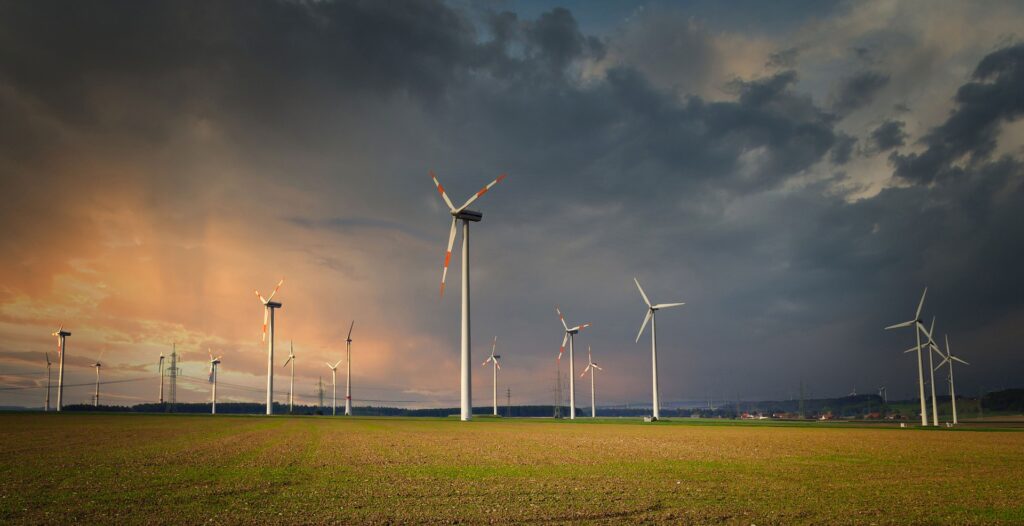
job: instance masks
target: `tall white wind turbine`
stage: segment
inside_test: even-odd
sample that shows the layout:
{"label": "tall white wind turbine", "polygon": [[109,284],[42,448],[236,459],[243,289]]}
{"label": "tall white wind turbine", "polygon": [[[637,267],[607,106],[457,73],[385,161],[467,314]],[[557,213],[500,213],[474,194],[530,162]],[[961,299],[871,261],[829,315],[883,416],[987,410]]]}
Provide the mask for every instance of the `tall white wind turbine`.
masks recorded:
{"label": "tall white wind turbine", "polygon": [[886,327],[885,330],[909,327],[915,327],[916,346],[915,348],[917,356],[919,379],[919,388],[920,410],[922,426],[928,426],[928,419],[926,407],[924,387],[923,366],[921,354],[921,342],[920,338],[922,331],[930,336],[925,328],[920,317],[927,291],[927,287],[924,288],[914,319]]}
{"label": "tall white wind turbine", "polygon": [[218,367],[221,362],[222,355],[215,358],[212,356],[212,352],[208,349],[210,368],[209,377],[209,381],[212,385],[211,404],[211,414],[216,414],[217,394],[217,379]]}
{"label": "tall white wind turbine", "polygon": [[588,344],[588,364],[581,375],[581,379],[589,371],[591,374],[592,384],[591,389],[592,401],[591,408],[592,418],[596,418],[596,408],[595,385],[596,370],[603,370],[592,360],[591,349]]}
{"label": "tall white wind turbine", "polygon": [[460,207],[456,208],[445,192],[436,175],[431,170],[430,175],[447,207],[452,218],[450,233],[444,260],[440,292],[443,297],[448,268],[457,231],[457,222],[461,219],[463,224],[462,255],[461,349],[461,420],[467,421],[472,419],[470,324],[469,237],[469,222],[479,222],[482,218],[482,213],[466,209],[467,207],[505,178],[505,174],[499,175],[496,179],[474,194]]}
{"label": "tall white wind turbine", "polygon": [[96,377],[95,387],[94,402],[94,408],[98,408],[100,395],[99,391],[100,381],[100,371],[102,364],[98,361],[91,365],[95,367]]}
{"label": "tall white wind turbine", "polygon": [[290,340],[290,346],[288,359],[286,361],[282,366],[287,366],[291,363],[291,370],[289,388],[288,405],[289,403],[289,413],[291,414],[293,411],[294,375],[295,367],[295,359],[293,343]]}
{"label": "tall white wind turbine", "polygon": [[342,360],[340,360],[333,365],[328,362],[325,363],[332,370],[332,388],[333,392],[332,399],[332,416],[336,415],[336,396],[337,392],[336,385],[336,376],[337,368],[340,364]]}
{"label": "tall white wind turbine", "polygon": [[[953,369],[953,361],[959,362],[965,365],[969,365],[969,363],[951,354],[948,335],[945,335],[945,353],[943,356],[943,361],[938,364],[935,369],[941,368],[944,364],[948,363],[948,380],[950,391],[952,410],[953,425],[958,424]],[[939,351],[941,356],[941,351]]]}
{"label": "tall white wind turbine", "polygon": [[163,405],[164,399],[164,377],[165,371],[164,367],[165,363],[165,357],[162,351],[159,357],[159,362],[158,366],[160,383],[159,388],[159,403]]}
{"label": "tall white wind turbine", "polygon": [[566,323],[563,315],[556,305],[556,312],[558,315],[565,331],[558,355],[559,362],[565,350],[567,340],[569,345],[569,363],[570,419],[575,419],[576,410],[575,399],[575,387],[574,383],[575,379],[574,368],[574,337],[581,330],[592,325],[590,323],[586,323],[570,328]]}
{"label": "tall white wind turbine", "polygon": [[347,363],[346,374],[345,413],[345,416],[351,416],[352,412],[351,401],[351,355],[352,333],[354,326],[354,319],[351,323],[346,340],[346,365]]}
{"label": "tall white wind turbine", "polygon": [[45,398],[45,410],[47,413],[50,409],[51,378],[51,362],[49,358],[48,353],[45,353],[46,362],[47,378],[47,386]]}
{"label": "tall white wind turbine", "polygon": [[58,337],[57,349],[59,361],[58,368],[58,387],[56,411],[61,412],[62,410],[63,379],[64,357],[66,345],[66,337],[71,335],[71,333],[64,330],[61,323],[59,327],[52,335]]}
{"label": "tall white wind turbine", "polygon": [[[943,356],[941,351],[931,336],[934,334],[935,320],[934,315],[930,327],[926,334],[927,338],[926,343],[928,350],[930,378],[930,384],[932,408],[932,426],[939,426],[938,417],[937,402],[934,373],[935,369],[933,358],[933,353],[937,353],[941,356]],[[910,352],[911,350],[906,351]]]}
{"label": "tall white wind turbine", "polygon": [[500,367],[499,361],[501,356],[495,354],[497,337],[495,335],[492,345],[492,350],[490,356],[481,364],[485,367],[488,363],[492,363],[493,381],[492,379],[493,391],[493,415],[498,417],[497,392],[496,386],[497,382],[497,371]]}
{"label": "tall white wind turbine", "polygon": [[268,343],[266,410],[267,415],[273,415],[273,380],[274,332],[275,310],[282,307],[281,303],[272,301],[274,297],[282,285],[284,280],[283,277],[276,286],[270,296],[265,298],[256,290],[254,291],[256,295],[265,308],[264,319],[262,329],[262,337],[263,341]]}
{"label": "tall white wind turbine", "polygon": [[636,278],[633,279],[647,307],[647,311],[635,341],[638,342],[644,331],[649,320],[651,325],[652,372],[652,419],[657,421],[660,417],[660,409],[657,364],[656,331],[656,323],[655,316],[657,311],[662,309],[675,307],[684,305],[686,303],[669,303],[652,305],[649,299]]}

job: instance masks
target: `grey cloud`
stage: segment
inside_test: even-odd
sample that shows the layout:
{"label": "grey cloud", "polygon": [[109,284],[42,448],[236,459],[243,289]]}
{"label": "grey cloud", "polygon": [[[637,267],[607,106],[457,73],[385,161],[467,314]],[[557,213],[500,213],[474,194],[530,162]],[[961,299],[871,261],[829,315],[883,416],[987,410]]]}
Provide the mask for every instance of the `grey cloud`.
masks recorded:
{"label": "grey cloud", "polygon": [[857,142],[857,138],[844,134],[840,134],[837,138],[835,143],[832,148],[830,155],[830,160],[833,164],[842,165],[848,162],[851,158]]}
{"label": "grey cloud", "polygon": [[870,70],[861,72],[842,80],[833,99],[832,108],[838,115],[845,115],[867,105],[873,101],[877,93],[889,83],[890,76],[880,72]]}
{"label": "grey cloud", "polygon": [[872,131],[870,135],[873,150],[877,152],[884,152],[897,147],[903,146],[908,135],[903,130],[905,123],[901,121],[891,120],[887,120]]}

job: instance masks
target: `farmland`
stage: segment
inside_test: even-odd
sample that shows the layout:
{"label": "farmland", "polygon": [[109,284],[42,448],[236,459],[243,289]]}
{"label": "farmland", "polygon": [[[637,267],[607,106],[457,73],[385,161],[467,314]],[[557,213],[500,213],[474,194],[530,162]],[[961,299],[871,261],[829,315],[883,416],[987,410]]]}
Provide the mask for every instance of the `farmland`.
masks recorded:
{"label": "farmland", "polygon": [[633,420],[575,421],[479,419],[465,424],[452,419],[360,418],[8,413],[0,417],[0,524],[74,523],[188,524],[277,523],[483,523],[534,522],[615,524],[625,522],[759,524],[897,524],[960,523],[1018,524],[1024,521],[1024,432],[1014,429],[899,429],[894,427],[808,424],[739,424],[710,421],[679,421],[643,424]]}

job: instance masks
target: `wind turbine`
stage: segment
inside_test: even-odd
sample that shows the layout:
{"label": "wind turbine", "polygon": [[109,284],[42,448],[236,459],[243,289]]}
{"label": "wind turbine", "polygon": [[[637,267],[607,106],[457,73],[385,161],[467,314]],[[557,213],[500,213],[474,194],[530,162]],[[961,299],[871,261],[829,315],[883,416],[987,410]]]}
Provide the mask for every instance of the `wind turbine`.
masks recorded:
{"label": "wind turbine", "polygon": [[350,329],[346,341],[346,361],[347,365],[346,376],[345,414],[345,416],[351,416],[351,357],[352,331],[354,327],[354,319],[350,325]]}
{"label": "wind turbine", "polygon": [[49,358],[48,353],[44,353],[46,358],[47,380],[47,387],[45,399],[45,410],[47,413],[50,409],[50,403],[51,381],[51,362]]}
{"label": "wind turbine", "polygon": [[921,332],[927,332],[920,317],[927,291],[927,287],[924,288],[914,319],[886,327],[885,330],[909,327],[915,327],[916,347],[919,377],[919,389],[920,407],[922,426],[928,426],[928,420],[925,399],[924,386],[923,367],[921,353],[921,343],[920,338]]}
{"label": "wind turbine", "polygon": [[591,389],[592,401],[591,407],[592,409],[592,418],[596,418],[596,409],[595,386],[595,376],[597,370],[604,370],[592,361],[590,346],[588,344],[588,364],[581,375],[581,379],[588,371],[591,373],[592,383]]}
{"label": "wind turbine", "polygon": [[575,403],[575,394],[574,381],[575,377],[574,370],[574,337],[581,330],[591,325],[590,323],[586,323],[569,328],[564,319],[563,315],[556,305],[556,311],[564,328],[565,333],[563,339],[559,352],[558,359],[559,363],[565,348],[567,339],[569,344],[569,354],[570,408],[570,419],[575,419],[576,408]]}
{"label": "wind turbine", "polygon": [[94,408],[98,408],[99,404],[99,400],[100,394],[99,395],[100,375],[100,370],[102,365],[98,360],[94,364],[90,364],[96,369],[96,379],[94,399]]}
{"label": "wind turbine", "polygon": [[215,358],[212,356],[212,352],[208,349],[208,353],[210,360],[210,366],[209,381],[212,385],[211,414],[216,414],[217,392],[217,378],[218,366],[221,362],[222,355]]}
{"label": "wind turbine", "polygon": [[283,365],[287,366],[291,363],[291,369],[288,400],[289,408],[289,413],[293,413],[293,403],[294,381],[295,355],[294,356],[293,342],[290,341],[290,347],[288,359],[286,361]]}
{"label": "wind turbine", "polygon": [[456,209],[432,170],[430,175],[449,210],[452,219],[449,238],[444,260],[440,292],[443,298],[445,288],[446,276],[457,231],[457,222],[461,219],[463,224],[462,255],[461,346],[461,421],[472,420],[470,321],[469,243],[469,222],[480,222],[483,214],[466,208],[505,178],[505,174],[499,175],[496,179],[474,194],[460,207]]}
{"label": "wind turbine", "polygon": [[493,415],[498,417],[497,394],[496,386],[497,380],[497,370],[500,369],[499,361],[501,356],[495,354],[497,337],[495,336],[492,345],[492,350],[490,356],[481,364],[485,367],[488,363],[492,363],[493,379]]}
{"label": "wind turbine", "polygon": [[887,403],[887,396],[886,387],[884,386],[879,386],[878,389],[878,395],[883,399],[883,403]]}
{"label": "wind turbine", "polygon": [[331,369],[332,373],[332,388],[333,392],[332,399],[332,416],[336,415],[336,369],[340,364],[342,360],[340,360],[333,365],[326,361],[327,366]]}
{"label": "wind turbine", "polygon": [[[930,328],[925,334],[927,338],[926,344],[928,351],[930,378],[930,384],[932,408],[932,426],[938,426],[937,399],[936,395],[934,374],[935,368],[933,360],[933,353],[939,353],[940,357],[942,354],[932,337],[934,333],[935,317],[933,317]],[[904,352],[911,352],[915,349],[909,349]]]}
{"label": "wind turbine", "polygon": [[656,324],[655,315],[658,310],[680,306],[684,305],[685,303],[652,304],[636,278],[633,279],[648,309],[635,341],[638,342],[644,331],[649,320],[652,328],[651,333],[652,363],[652,406],[653,410],[652,419],[657,421],[660,417],[660,410],[657,365],[656,336]]}
{"label": "wind turbine", "polygon": [[953,370],[953,361],[957,361],[965,365],[969,365],[969,363],[951,354],[948,335],[945,335],[945,342],[946,352],[943,356],[943,360],[935,369],[941,368],[942,365],[948,363],[949,365],[948,379],[952,406],[953,422],[954,425],[958,424],[957,413],[955,399],[955,392]]}
{"label": "wind turbine", "polygon": [[265,298],[256,290],[254,291],[259,300],[265,307],[264,321],[262,327],[262,338],[264,342],[268,342],[268,357],[266,407],[266,415],[273,415],[273,372],[274,340],[274,310],[282,307],[281,303],[271,301],[283,284],[283,277],[276,286],[270,296]]}
{"label": "wind turbine", "polygon": [[61,323],[58,330],[51,334],[58,337],[58,342],[57,346],[59,361],[57,403],[57,411],[61,413],[62,409],[63,378],[64,358],[64,352],[66,345],[66,337],[71,335],[71,333],[64,330]]}
{"label": "wind turbine", "polygon": [[158,365],[160,381],[159,392],[159,403],[163,405],[164,399],[164,369],[165,357],[162,351],[159,357],[159,365]]}

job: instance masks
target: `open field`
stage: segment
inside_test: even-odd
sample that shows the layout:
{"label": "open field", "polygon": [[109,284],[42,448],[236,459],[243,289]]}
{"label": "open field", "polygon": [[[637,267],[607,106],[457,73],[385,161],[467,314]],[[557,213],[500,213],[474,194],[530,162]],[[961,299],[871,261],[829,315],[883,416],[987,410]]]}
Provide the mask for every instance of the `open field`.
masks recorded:
{"label": "open field", "polygon": [[570,423],[547,420],[479,420],[469,423],[438,419],[146,415],[0,414],[0,523],[157,523],[392,523],[581,522],[615,524],[624,522],[760,524],[1021,524],[1024,520],[1024,432],[1017,430],[925,430],[807,424],[780,425],[676,422],[643,425],[632,420]]}

